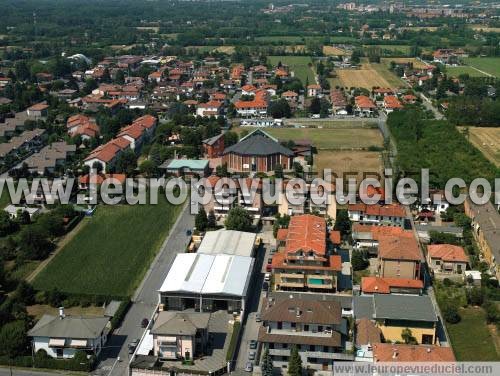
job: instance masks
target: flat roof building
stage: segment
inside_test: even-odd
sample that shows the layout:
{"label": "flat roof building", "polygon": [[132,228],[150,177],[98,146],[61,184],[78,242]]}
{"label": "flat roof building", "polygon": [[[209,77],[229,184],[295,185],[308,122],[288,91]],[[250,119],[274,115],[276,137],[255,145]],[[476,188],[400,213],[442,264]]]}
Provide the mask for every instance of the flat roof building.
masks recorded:
{"label": "flat roof building", "polygon": [[217,310],[239,311],[245,309],[245,302],[255,260],[251,257],[223,254],[186,253],[177,255],[166,278],[159,291],[160,304],[163,304],[163,310],[183,310],[191,308],[201,312],[211,312]]}
{"label": "flat roof building", "polygon": [[221,229],[217,231],[210,231],[205,234],[198,249],[198,253],[211,254],[221,254],[241,256],[252,257],[254,254],[255,245],[257,237],[255,233]]}

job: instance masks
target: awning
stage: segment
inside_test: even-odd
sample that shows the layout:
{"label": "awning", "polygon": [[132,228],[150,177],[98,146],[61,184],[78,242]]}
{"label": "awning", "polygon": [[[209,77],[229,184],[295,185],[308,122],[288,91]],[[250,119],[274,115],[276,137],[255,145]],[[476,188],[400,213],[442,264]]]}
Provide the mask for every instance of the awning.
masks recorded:
{"label": "awning", "polygon": [[75,348],[83,348],[88,347],[88,341],[86,340],[72,339],[69,346]]}
{"label": "awning", "polygon": [[49,347],[64,347],[65,343],[65,339],[64,339],[53,338],[49,339]]}

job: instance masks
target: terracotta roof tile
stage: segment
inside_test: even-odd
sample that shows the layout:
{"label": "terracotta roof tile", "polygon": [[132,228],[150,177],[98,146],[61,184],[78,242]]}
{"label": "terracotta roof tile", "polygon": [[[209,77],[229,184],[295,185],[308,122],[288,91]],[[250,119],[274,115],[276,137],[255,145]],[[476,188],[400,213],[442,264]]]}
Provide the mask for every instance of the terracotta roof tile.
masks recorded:
{"label": "terracotta roof tile", "polygon": [[463,248],[459,246],[448,244],[436,244],[432,245],[427,246],[428,253],[431,258],[435,258],[440,259],[445,262],[464,262],[468,264],[469,260]]}
{"label": "terracotta roof tile", "polygon": [[444,347],[429,345],[410,345],[400,344],[378,343],[373,345],[374,362],[453,362],[456,360],[451,347]]}

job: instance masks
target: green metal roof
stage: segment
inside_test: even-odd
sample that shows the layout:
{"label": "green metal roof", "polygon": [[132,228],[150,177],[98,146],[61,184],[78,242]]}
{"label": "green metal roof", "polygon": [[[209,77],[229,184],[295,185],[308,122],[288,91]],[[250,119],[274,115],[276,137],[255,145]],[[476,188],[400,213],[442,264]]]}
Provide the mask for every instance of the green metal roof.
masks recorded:
{"label": "green metal roof", "polygon": [[168,164],[167,169],[174,169],[187,168],[191,170],[202,170],[206,168],[209,162],[208,160],[200,160],[178,159],[174,159]]}

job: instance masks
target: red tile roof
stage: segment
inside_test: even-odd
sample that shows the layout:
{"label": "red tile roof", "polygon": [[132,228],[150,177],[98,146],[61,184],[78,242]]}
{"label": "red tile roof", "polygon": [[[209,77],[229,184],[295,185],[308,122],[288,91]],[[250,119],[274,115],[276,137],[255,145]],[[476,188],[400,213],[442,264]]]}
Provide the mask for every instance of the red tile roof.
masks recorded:
{"label": "red tile roof", "polygon": [[206,103],[202,103],[198,104],[197,108],[220,108],[222,105],[222,103],[218,101],[213,100]]}
{"label": "red tile roof", "polygon": [[285,241],[287,237],[288,233],[288,229],[284,228],[279,228],[281,229],[278,229],[276,238],[278,242],[279,241]]}
{"label": "red tile roof", "polygon": [[361,284],[361,288],[362,292],[371,294],[372,293],[389,294],[392,286],[392,288],[402,288],[419,289],[423,289],[423,283],[421,280],[400,278],[389,278],[375,277],[372,276],[368,277],[362,277]]}
{"label": "red tile roof", "polygon": [[399,109],[403,108],[402,104],[400,102],[397,97],[390,95],[384,97],[384,104],[386,108],[395,109]]}
{"label": "red tile roof", "polygon": [[464,262],[468,264],[469,260],[463,248],[459,246],[448,244],[436,244],[432,245],[427,246],[428,253],[431,258],[435,258],[440,259],[445,262]]}
{"label": "red tile roof", "polygon": [[282,97],[296,97],[299,95],[296,92],[292,91],[286,91],[282,93]]}
{"label": "red tile roof", "polygon": [[294,253],[299,250],[306,252],[308,251],[312,251],[319,256],[324,256],[326,252],[326,223],[324,219],[310,214],[294,216],[290,219],[285,251],[288,253]]}
{"label": "red tile roof", "polygon": [[366,108],[371,109],[376,108],[376,106],[374,102],[368,97],[363,95],[359,95],[361,96],[356,96],[355,99],[356,106],[357,106],[360,108]]}
{"label": "red tile roof", "polygon": [[88,174],[79,177],[79,183],[82,184],[88,184],[90,183],[99,185],[102,184],[105,179],[114,179],[118,180],[121,184],[125,183],[126,179],[126,175],[124,174]]}
{"label": "red tile roof", "polygon": [[378,343],[373,345],[373,354],[375,362],[452,362],[456,361],[453,351],[451,347],[445,347],[429,345],[412,345],[400,344]]}
{"label": "red tile roof", "polygon": [[235,104],[235,108],[238,109],[262,108],[267,108],[267,103],[263,100],[256,98],[254,100],[250,101],[237,101]]}
{"label": "red tile roof", "polygon": [[348,208],[349,211],[358,211],[366,213],[367,215],[399,217],[405,217],[406,213],[403,206],[395,203],[393,204],[381,205],[379,204],[369,205],[362,203],[358,203],[356,204],[350,204]]}
{"label": "red tile roof", "polygon": [[380,236],[379,239],[379,251],[378,249],[379,258],[384,259],[416,261],[421,261],[421,253],[417,242],[414,236]]}
{"label": "red tile roof", "polygon": [[330,231],[330,241],[334,244],[340,244],[341,242],[341,235],[340,231]]}

